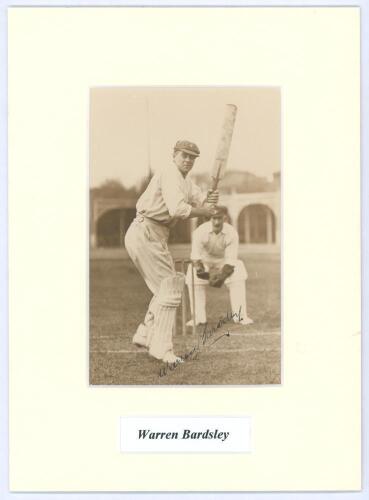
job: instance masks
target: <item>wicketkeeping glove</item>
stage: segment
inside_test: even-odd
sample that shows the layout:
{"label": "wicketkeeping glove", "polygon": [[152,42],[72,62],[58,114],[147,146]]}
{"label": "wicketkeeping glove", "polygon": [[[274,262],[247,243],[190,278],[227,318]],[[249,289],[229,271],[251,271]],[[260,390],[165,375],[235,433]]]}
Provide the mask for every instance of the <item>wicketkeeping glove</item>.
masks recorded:
{"label": "wicketkeeping glove", "polygon": [[221,271],[214,270],[214,272],[210,272],[209,283],[210,286],[220,288],[223,284],[226,279],[234,272],[234,266],[231,266],[227,264],[225,265],[224,265]]}
{"label": "wicketkeeping glove", "polygon": [[204,280],[208,280],[209,278],[209,274],[206,270],[205,272],[205,268],[201,260],[194,262],[194,269],[195,267],[197,277]]}

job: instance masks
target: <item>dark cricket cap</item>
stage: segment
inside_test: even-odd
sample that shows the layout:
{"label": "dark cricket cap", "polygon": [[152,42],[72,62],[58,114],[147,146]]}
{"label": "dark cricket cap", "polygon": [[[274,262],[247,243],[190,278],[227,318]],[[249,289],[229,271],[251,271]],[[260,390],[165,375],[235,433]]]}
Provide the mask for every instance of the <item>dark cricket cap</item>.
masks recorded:
{"label": "dark cricket cap", "polygon": [[216,212],[215,213],[212,217],[216,217],[223,216],[227,215],[228,211],[226,207],[221,205],[215,207]]}
{"label": "dark cricket cap", "polygon": [[182,151],[197,157],[200,155],[200,151],[197,145],[196,144],[186,140],[178,140],[174,147],[174,151]]}

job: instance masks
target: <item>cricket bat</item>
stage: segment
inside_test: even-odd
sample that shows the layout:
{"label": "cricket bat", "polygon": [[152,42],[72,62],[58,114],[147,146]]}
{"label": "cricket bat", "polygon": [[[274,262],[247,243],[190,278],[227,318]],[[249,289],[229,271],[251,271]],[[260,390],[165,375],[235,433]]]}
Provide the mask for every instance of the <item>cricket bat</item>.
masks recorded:
{"label": "cricket bat", "polygon": [[215,160],[211,175],[211,190],[216,190],[219,182],[223,177],[225,173],[228,158],[231,145],[232,138],[237,112],[237,107],[232,104],[226,104],[226,110],[216,153]]}

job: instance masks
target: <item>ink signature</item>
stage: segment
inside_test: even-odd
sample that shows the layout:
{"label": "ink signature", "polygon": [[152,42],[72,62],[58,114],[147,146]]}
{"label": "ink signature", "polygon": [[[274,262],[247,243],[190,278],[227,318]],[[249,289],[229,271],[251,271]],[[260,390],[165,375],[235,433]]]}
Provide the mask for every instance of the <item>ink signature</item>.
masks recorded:
{"label": "ink signature", "polygon": [[[228,330],[217,337],[215,339],[213,338],[221,327],[226,324],[233,321],[236,318],[238,322],[242,321],[241,306],[238,312],[227,312],[225,316],[220,318],[214,327],[209,328],[208,323],[205,323],[201,337],[201,342],[204,347],[207,343],[210,346],[214,345],[217,342],[224,337],[230,337],[230,332]],[[164,367],[161,367],[159,373],[159,377],[164,377],[170,372],[176,369],[184,361],[191,359],[197,359],[199,355],[199,347],[194,345],[190,350],[186,352],[182,355],[180,360],[173,363],[166,363]]]}

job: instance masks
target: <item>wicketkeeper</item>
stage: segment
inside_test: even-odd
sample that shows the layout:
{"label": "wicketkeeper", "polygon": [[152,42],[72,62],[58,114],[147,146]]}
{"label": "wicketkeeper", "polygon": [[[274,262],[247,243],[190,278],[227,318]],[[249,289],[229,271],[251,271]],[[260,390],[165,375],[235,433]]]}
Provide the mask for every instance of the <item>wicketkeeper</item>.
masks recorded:
{"label": "wicketkeeper", "polygon": [[[210,286],[219,288],[224,284],[229,291],[231,310],[226,309],[221,313],[231,312],[235,315],[233,320],[245,326],[254,322],[247,314],[246,291],[247,272],[244,263],[238,259],[238,253],[239,239],[237,231],[229,224],[225,222],[227,210],[225,206],[218,206],[211,220],[199,226],[192,234],[192,244],[191,259],[194,264],[194,278],[195,312],[196,324],[203,324],[207,322],[206,313],[206,288]],[[191,312],[193,317],[192,273],[189,265],[186,277],[186,283],[189,289]],[[193,326],[193,318],[186,325]]]}

